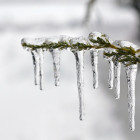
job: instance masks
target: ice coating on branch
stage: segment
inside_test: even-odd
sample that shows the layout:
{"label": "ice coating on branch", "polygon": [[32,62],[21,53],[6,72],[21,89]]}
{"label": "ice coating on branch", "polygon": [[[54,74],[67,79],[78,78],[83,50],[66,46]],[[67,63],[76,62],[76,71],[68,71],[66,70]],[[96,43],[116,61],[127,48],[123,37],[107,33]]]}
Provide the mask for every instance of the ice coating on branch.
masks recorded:
{"label": "ice coating on branch", "polygon": [[59,36],[61,37],[60,41],[70,43],[70,41],[72,38],[72,37],[64,35]]}
{"label": "ice coating on branch", "polygon": [[44,57],[44,53],[42,49],[37,49],[37,52],[39,56],[39,78],[40,90],[43,90],[43,84],[44,74],[43,76],[44,72],[43,69]]}
{"label": "ice coating on branch", "polygon": [[[21,40],[21,44],[34,45],[39,45],[37,46],[41,45],[40,46],[47,41],[47,38],[42,38],[44,37],[40,38],[24,38]],[[27,49],[31,49],[29,48],[24,46],[23,48]]]}
{"label": "ice coating on branch", "polygon": [[126,47],[132,47],[135,51],[139,49],[140,48],[136,45],[132,43],[127,41],[117,40],[112,43],[119,48],[123,47],[121,48]]}
{"label": "ice coating on branch", "polygon": [[90,39],[88,40],[93,40],[91,39],[97,40],[97,38],[102,36],[102,33],[98,32],[92,32],[90,33],[88,38]]}
{"label": "ice coating on branch", "polygon": [[131,130],[134,131],[135,129],[135,85],[136,79],[137,69],[138,65],[136,64],[128,66],[124,69],[126,69],[126,73],[128,88],[128,96],[127,94],[128,98],[128,104],[129,120],[129,125]]}
{"label": "ice coating on branch", "polygon": [[34,79],[35,85],[38,85],[39,83],[39,56],[36,50],[32,50],[34,51],[31,51],[33,63],[34,71]]}
{"label": "ice coating on branch", "polygon": [[93,86],[95,89],[98,88],[98,50],[94,49],[91,49],[90,52],[91,60],[93,75]]}
{"label": "ice coating on branch", "polygon": [[50,37],[46,39],[46,43],[49,43],[47,44],[52,43],[57,43],[61,40],[61,36],[54,36]]}
{"label": "ice coating on branch", "polygon": [[[69,44],[70,46],[70,40],[73,38],[65,35],[62,35],[61,38],[60,42],[65,42]],[[70,48],[66,48],[66,50],[70,51],[71,49]]]}
{"label": "ice coating on branch", "polygon": [[106,42],[110,41],[108,42],[112,43],[113,42],[109,37],[108,35],[100,33],[101,32],[91,32],[88,37],[89,40],[95,45],[99,46],[99,44],[97,43],[93,43],[92,40],[98,40],[98,38],[100,38],[104,40]]}
{"label": "ice coating on branch", "polygon": [[[70,45],[73,45],[78,43],[81,44],[86,44],[87,46],[88,40],[82,36],[74,38],[73,37],[70,41]],[[73,51],[79,50],[78,46],[74,46],[76,47],[71,49]]]}
{"label": "ice coating on branch", "polygon": [[[98,43],[93,43],[92,40],[97,40],[98,37],[100,37],[101,39],[102,35],[100,32],[91,32],[88,37],[88,38],[90,41],[90,43],[96,46],[100,46],[99,45]],[[100,50],[102,50],[101,48]]]}
{"label": "ice coating on branch", "polygon": [[59,85],[60,77],[60,51],[57,47],[56,49],[50,49],[50,51],[52,55],[53,60],[54,74],[55,82],[55,86],[59,86],[60,84]]}
{"label": "ice coating on branch", "polygon": [[[76,61],[77,77],[78,95],[79,93],[79,109],[80,117],[79,115],[80,120],[83,120],[84,118],[85,113],[84,108],[84,90],[83,92],[84,84],[84,50],[79,51],[75,49],[76,50],[72,50],[73,54],[74,53]],[[70,40],[71,45],[72,44],[76,44],[78,42],[83,43],[87,43],[85,39],[86,38],[80,37],[79,38],[75,38]]]}
{"label": "ice coating on branch", "polygon": [[114,86],[115,94],[115,98],[118,99],[120,98],[120,81],[121,67],[121,63],[117,61],[115,61],[114,64]]}

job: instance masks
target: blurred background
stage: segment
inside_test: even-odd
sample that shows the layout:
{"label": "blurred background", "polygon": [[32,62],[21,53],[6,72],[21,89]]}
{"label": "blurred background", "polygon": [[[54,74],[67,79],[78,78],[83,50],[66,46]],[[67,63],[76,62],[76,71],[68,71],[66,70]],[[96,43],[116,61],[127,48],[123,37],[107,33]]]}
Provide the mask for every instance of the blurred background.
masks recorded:
{"label": "blurred background", "polygon": [[55,87],[54,84],[52,58],[49,52],[45,52],[44,75],[45,75],[44,84],[45,89],[41,92],[38,87],[34,86],[33,68],[31,54],[22,49],[20,42],[23,37],[46,37],[58,35],[79,36],[83,36],[87,37],[90,32],[97,31],[105,33],[115,40],[128,40],[140,46],[140,0],[38,0],[0,0],[0,66],[1,64],[0,73],[0,89],[0,139],[3,140],[84,140],[139,140],[140,134],[140,89],[139,85],[140,81],[140,70],[138,70],[136,85],[136,129],[133,133],[129,130],[127,104],[127,86],[124,68],[122,65],[121,78],[121,97],[118,101],[114,97],[114,91],[108,89],[107,80],[108,82],[108,63],[102,57],[102,51],[99,55],[99,89],[93,90],[92,71],[89,54],[88,50],[85,54],[85,70],[84,74],[85,80],[85,100],[86,116],[85,121],[79,121],[78,100],[75,59],[73,53],[64,50],[61,55],[61,76],[60,87]]}

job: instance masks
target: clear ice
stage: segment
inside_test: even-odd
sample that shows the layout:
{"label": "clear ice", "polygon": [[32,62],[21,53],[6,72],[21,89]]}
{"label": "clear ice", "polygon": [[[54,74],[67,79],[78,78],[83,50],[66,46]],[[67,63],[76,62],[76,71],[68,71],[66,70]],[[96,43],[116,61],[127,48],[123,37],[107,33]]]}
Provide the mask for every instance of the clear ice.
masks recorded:
{"label": "clear ice", "polygon": [[[74,54],[76,59],[76,63],[77,75],[77,84],[78,88],[79,100],[79,112],[80,114],[79,119],[82,120],[83,120],[85,115],[84,102],[84,90],[83,92],[84,88],[84,50],[79,51],[78,49],[77,51],[77,46],[75,49],[71,50]],[[70,44],[75,44],[79,42],[80,43],[86,44],[87,42],[87,40],[83,37],[77,37],[79,38],[74,38],[70,40]]]}
{"label": "clear ice", "polygon": [[84,73],[83,75],[84,71],[84,59],[83,61],[84,55],[84,51],[73,51],[74,54],[76,59],[76,63],[77,75],[77,82],[79,97],[79,109],[80,117],[79,115],[80,120],[83,120],[84,118],[85,113],[84,110],[84,94],[83,90],[84,86]]}
{"label": "clear ice", "polygon": [[43,65],[44,57],[44,53],[42,49],[38,49],[31,51],[33,61],[34,71],[34,79],[35,85],[40,85],[40,90],[43,90],[43,72],[44,74],[43,69]]}
{"label": "clear ice", "polygon": [[59,86],[60,84],[59,85],[60,77],[60,51],[57,47],[56,49],[50,49],[50,51],[52,55],[53,60],[54,74],[55,82],[55,86]]}
{"label": "clear ice", "polygon": [[43,78],[44,80],[43,76],[44,72],[43,69],[44,57],[44,53],[42,49],[37,49],[37,50],[39,57],[39,80],[40,90],[43,90]]}
{"label": "clear ice", "polygon": [[35,85],[38,85],[39,83],[39,56],[36,50],[32,50],[34,51],[31,51],[33,61],[34,73],[34,81]]}
{"label": "clear ice", "polygon": [[126,70],[126,75],[128,87],[128,95],[127,93],[128,99],[128,104],[129,120],[129,125],[131,130],[134,131],[135,129],[135,85],[136,79],[137,69],[138,65],[137,64],[133,64],[133,65],[128,66],[124,69]]}
{"label": "clear ice", "polygon": [[120,98],[120,81],[121,67],[121,63],[117,61],[115,61],[114,64],[114,86],[115,94],[115,98],[118,99]]}
{"label": "clear ice", "polygon": [[94,49],[91,49],[90,52],[91,60],[93,75],[93,85],[94,89],[98,88],[98,50]]}
{"label": "clear ice", "polygon": [[109,64],[109,74],[108,85],[109,89],[113,89],[114,75],[114,64],[112,60],[110,59],[108,60]]}
{"label": "clear ice", "polygon": [[[108,41],[112,44],[119,48],[124,47],[131,47],[136,50],[139,49],[136,45],[130,42],[126,41],[122,41],[118,40],[113,42],[107,35],[104,35],[98,32],[93,32],[89,34],[88,40],[83,37],[76,38],[72,38],[67,36],[63,36],[48,38],[25,38],[21,40],[22,44],[26,43],[28,45],[41,45],[44,43],[57,43],[63,41],[68,43],[69,45],[78,43],[82,43],[86,44],[88,43],[97,46],[100,44],[91,42],[93,39],[96,40],[100,37],[106,41]],[[125,66],[128,88],[128,103],[129,121],[129,125],[131,130],[134,131],[135,129],[135,86],[137,70],[138,64],[132,64],[134,65]],[[85,112],[84,105],[84,91],[83,93],[84,87],[84,50],[78,50],[78,46],[74,47],[76,48],[66,48],[67,50],[71,50],[74,54],[76,59],[77,79],[78,92],[79,96],[79,109],[80,117],[79,115],[80,121],[84,119]],[[34,51],[30,48],[24,46],[25,50],[31,51],[33,61],[34,71],[34,79],[35,85],[40,85],[40,88],[42,91],[43,87],[43,65],[44,53],[43,49],[37,49],[36,47]],[[117,61],[113,61],[113,57],[104,57],[108,60],[109,64],[109,78],[108,82],[109,84],[109,88],[112,89],[113,87],[113,83],[114,81],[115,94],[115,98],[118,99],[120,98],[120,81],[121,67],[121,63]],[[57,48],[53,48],[49,50],[51,52],[53,60],[54,71],[55,85],[59,87],[60,71],[60,50]],[[99,50],[103,50],[103,49],[90,49],[91,62],[92,66],[93,76],[93,87],[96,89],[98,86],[98,54]],[[116,50],[113,49],[107,48],[106,48],[104,48],[104,52],[110,53]],[[136,56],[140,56],[140,53],[137,53]]]}

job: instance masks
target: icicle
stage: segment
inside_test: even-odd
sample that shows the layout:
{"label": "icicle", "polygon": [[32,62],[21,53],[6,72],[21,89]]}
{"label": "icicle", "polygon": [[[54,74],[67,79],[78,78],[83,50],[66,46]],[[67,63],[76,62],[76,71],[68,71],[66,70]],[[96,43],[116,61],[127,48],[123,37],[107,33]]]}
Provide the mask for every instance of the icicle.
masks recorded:
{"label": "icicle", "polygon": [[44,75],[43,68],[44,58],[44,54],[42,49],[37,49],[37,50],[39,57],[39,78],[40,90],[43,90],[43,73]]}
{"label": "icicle", "polygon": [[90,52],[91,57],[91,61],[93,74],[93,86],[95,89],[98,88],[98,50],[94,49],[93,48]]}
{"label": "icicle", "polygon": [[108,84],[110,85],[108,85],[111,90],[113,88],[114,76],[114,64],[112,60],[110,59],[108,60],[109,64],[109,75]]}
{"label": "icicle", "polygon": [[39,83],[39,56],[37,52],[36,51],[36,50],[32,51],[31,52],[33,61],[34,71],[34,79],[35,85],[38,85]]}
{"label": "icicle", "polygon": [[79,97],[79,108],[80,118],[79,116],[80,120],[83,120],[84,118],[85,113],[84,112],[84,97],[83,92],[84,82],[84,78],[83,74],[84,70],[84,61],[83,59],[84,55],[84,51],[73,51],[74,54],[76,59],[76,63],[77,75],[77,82]]}
{"label": "icicle", "polygon": [[115,61],[114,64],[114,82],[115,94],[115,98],[118,99],[120,98],[120,81],[121,67],[121,63],[117,61]]}
{"label": "icicle", "polygon": [[59,86],[60,76],[60,50],[56,48],[57,49],[50,49],[50,51],[52,55],[53,61],[54,71],[55,85],[55,86]]}
{"label": "icicle", "polygon": [[137,64],[133,64],[133,65],[128,66],[124,69],[126,69],[126,74],[128,86],[128,106],[129,118],[129,122],[130,128],[133,132],[135,129],[135,85],[137,70],[138,65]]}

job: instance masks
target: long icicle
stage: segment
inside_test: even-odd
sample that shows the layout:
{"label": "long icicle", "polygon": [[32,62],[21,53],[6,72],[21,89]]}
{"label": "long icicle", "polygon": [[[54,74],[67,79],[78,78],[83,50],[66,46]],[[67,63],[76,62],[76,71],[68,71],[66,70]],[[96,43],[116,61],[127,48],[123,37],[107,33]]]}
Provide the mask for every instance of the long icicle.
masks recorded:
{"label": "long icicle", "polygon": [[35,51],[37,50],[32,50],[34,51],[31,51],[33,63],[34,71],[34,81],[35,85],[38,85],[39,83],[39,57],[37,52]]}
{"label": "long icicle", "polygon": [[83,92],[84,82],[84,75],[83,77],[84,69],[84,59],[83,61],[84,55],[84,51],[74,51],[74,53],[76,60],[77,77],[78,95],[79,93],[79,112],[80,114],[79,119],[82,120],[84,119],[85,112],[84,107],[84,96]]}
{"label": "long icicle", "polygon": [[91,60],[93,75],[93,85],[94,89],[98,88],[98,50],[94,49],[93,49],[91,50],[90,51]]}
{"label": "long icicle", "polygon": [[113,88],[114,76],[114,64],[112,60],[110,59],[108,60],[109,64],[109,74],[108,85],[111,90]]}
{"label": "long icicle", "polygon": [[38,50],[39,60],[39,80],[40,86],[40,90],[43,90],[43,78],[44,80],[43,76],[44,72],[43,69],[44,57],[44,53],[42,49],[38,49],[37,52]]}
{"label": "long icicle", "polygon": [[60,82],[60,51],[57,47],[56,49],[51,49],[50,51],[52,55],[53,60],[54,74],[55,82],[55,86],[59,86],[60,85],[59,80]]}
{"label": "long icicle", "polygon": [[120,81],[121,67],[121,63],[117,61],[115,61],[114,64],[114,86],[115,94],[115,98],[118,99],[120,98]]}
{"label": "long icicle", "polygon": [[129,120],[129,125],[131,130],[134,131],[135,129],[135,85],[136,79],[137,69],[138,65],[137,64],[133,64],[133,65],[128,66],[124,69],[126,69],[126,73],[128,88],[128,95],[127,93],[128,99],[128,104]]}

